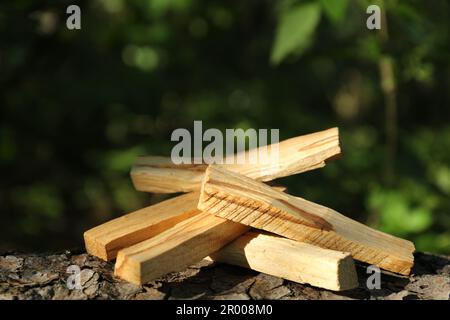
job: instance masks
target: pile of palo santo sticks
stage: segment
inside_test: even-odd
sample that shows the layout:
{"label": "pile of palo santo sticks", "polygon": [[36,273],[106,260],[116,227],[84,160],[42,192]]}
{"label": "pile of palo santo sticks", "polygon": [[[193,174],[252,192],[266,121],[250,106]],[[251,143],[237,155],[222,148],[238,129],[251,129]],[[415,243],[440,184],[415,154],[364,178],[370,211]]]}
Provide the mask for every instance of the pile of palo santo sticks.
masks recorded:
{"label": "pile of palo santo sticks", "polygon": [[372,229],[329,208],[286,193],[279,187],[272,187],[263,182],[323,167],[326,161],[340,155],[339,134],[337,127],[327,130],[286,140],[279,143],[279,162],[275,164],[176,165],[168,158],[148,156],[138,158],[131,171],[131,178],[136,189],[140,191],[163,193],[187,192],[179,196],[122,216],[86,231],[84,236],[87,252],[104,260],[115,260],[115,275],[136,284],[142,284],[171,272],[180,271],[204,258],[244,267],[293,281],[337,291],[351,289],[359,285],[353,259],[367,263],[395,273],[408,275],[413,265],[414,244],[409,241]]}

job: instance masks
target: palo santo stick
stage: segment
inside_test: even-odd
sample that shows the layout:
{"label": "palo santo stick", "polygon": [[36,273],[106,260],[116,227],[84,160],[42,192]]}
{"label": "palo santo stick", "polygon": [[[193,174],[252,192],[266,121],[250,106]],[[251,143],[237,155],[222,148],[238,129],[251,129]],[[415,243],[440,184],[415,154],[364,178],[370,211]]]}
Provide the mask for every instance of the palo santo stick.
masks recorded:
{"label": "palo santo stick", "polygon": [[[109,221],[93,228],[84,233],[85,246],[88,253],[107,261],[114,259],[120,249],[131,246],[149,238],[168,229],[176,224],[201,212],[197,207],[199,196],[199,192],[193,192],[188,194],[179,196],[139,210]],[[282,186],[275,186],[274,189],[284,191],[286,188]]]}
{"label": "palo santo stick", "polygon": [[[243,164],[227,164],[226,158],[223,166],[230,170],[260,181],[267,181],[323,167],[326,161],[340,155],[339,136],[338,127],[285,140],[278,144],[278,161],[260,161],[256,164],[249,163]],[[138,157],[131,171],[131,177],[136,190],[161,193],[184,192],[199,190],[204,173],[207,166],[203,164],[187,164],[175,165],[170,158],[148,156],[144,157]],[[274,144],[245,152],[243,157],[250,159],[259,153],[266,149],[275,151]]]}
{"label": "palo santo stick", "polygon": [[292,196],[274,189],[264,184],[239,174],[228,171],[212,164],[206,172],[201,191],[198,209],[202,210],[230,220],[278,234],[291,239],[304,242],[326,248],[351,253],[354,259],[377,265],[384,269],[405,275],[409,275],[414,259],[412,254],[415,249],[413,243],[370,228],[347,217],[333,210],[298,197]]}
{"label": "palo santo stick", "polygon": [[350,254],[321,248],[304,243],[276,236],[253,231],[249,231],[220,250],[210,256],[211,260],[249,268],[254,270],[300,283],[307,283],[314,286],[336,291],[349,290],[358,286],[358,279],[353,260]]}
{"label": "palo santo stick", "polygon": [[208,213],[202,212],[149,239],[119,251],[117,255],[117,260],[115,266],[115,275],[127,281],[137,284],[142,284],[171,272],[180,271],[213,253],[244,233],[249,229],[247,226],[214,216]]}
{"label": "palo santo stick", "polygon": [[141,156],[136,159],[130,174],[135,189],[139,191],[159,193],[168,193],[198,191],[207,165],[200,164],[196,165],[194,164],[190,165],[186,164],[175,165],[170,158],[155,156]]}
{"label": "palo santo stick", "polygon": [[115,258],[118,250],[130,246],[147,239],[168,229],[178,223],[201,212],[196,208],[199,197],[198,191],[173,198],[106,222],[85,232],[84,235],[85,245],[87,252],[104,260],[110,260]]}

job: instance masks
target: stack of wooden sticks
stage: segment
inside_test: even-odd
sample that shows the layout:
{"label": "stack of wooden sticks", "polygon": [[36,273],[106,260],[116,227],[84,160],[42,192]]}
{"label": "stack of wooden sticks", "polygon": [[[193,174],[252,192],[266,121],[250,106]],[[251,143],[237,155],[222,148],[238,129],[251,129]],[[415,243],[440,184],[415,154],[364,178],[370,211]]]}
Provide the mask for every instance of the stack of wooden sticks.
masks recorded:
{"label": "stack of wooden sticks", "polygon": [[[185,194],[136,211],[105,223],[85,232],[84,236],[86,249],[91,254],[105,260],[115,260],[115,275],[135,284],[142,284],[168,273],[182,270],[204,259],[210,259],[244,267],[293,281],[337,291],[352,289],[358,285],[353,258],[405,276],[409,274],[414,262],[413,253],[415,249],[412,242],[372,229],[333,210],[307,200],[287,194],[282,188],[270,186],[264,182],[323,167],[327,161],[340,155],[339,134],[337,127],[327,130],[282,141],[278,145],[279,163],[204,165],[174,165],[169,158],[157,157],[139,157],[130,172],[133,183],[137,191],[164,193],[187,192]],[[246,151],[246,156],[258,149]]]}

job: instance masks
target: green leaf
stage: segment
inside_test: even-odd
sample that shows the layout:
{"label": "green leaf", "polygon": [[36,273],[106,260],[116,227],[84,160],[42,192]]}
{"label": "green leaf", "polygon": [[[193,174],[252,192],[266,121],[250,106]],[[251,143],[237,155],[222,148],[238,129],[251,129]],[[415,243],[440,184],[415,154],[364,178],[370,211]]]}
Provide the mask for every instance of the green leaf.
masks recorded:
{"label": "green leaf", "polygon": [[383,231],[401,236],[405,236],[411,233],[418,233],[428,229],[431,225],[433,221],[432,216],[432,212],[428,209],[424,207],[419,207],[411,205],[411,201],[405,191],[395,190],[376,190],[371,193],[369,200],[369,206],[374,210],[379,211],[380,224],[379,228]]}
{"label": "green leaf", "polygon": [[320,0],[320,3],[327,17],[331,22],[336,23],[342,22],[343,19],[345,15],[348,4],[348,0]]}
{"label": "green leaf", "polygon": [[274,44],[272,49],[271,58],[272,64],[278,64],[288,55],[295,52],[300,55],[311,43],[313,33],[319,21],[320,15],[320,6],[316,3],[309,3],[295,6],[285,10],[282,14],[278,25]]}

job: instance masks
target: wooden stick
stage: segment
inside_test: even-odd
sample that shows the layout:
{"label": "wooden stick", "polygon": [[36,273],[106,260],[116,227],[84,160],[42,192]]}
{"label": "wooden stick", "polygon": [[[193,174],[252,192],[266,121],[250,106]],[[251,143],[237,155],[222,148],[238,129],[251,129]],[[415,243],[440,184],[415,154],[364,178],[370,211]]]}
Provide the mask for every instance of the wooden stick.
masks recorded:
{"label": "wooden stick", "polygon": [[185,164],[175,165],[170,158],[155,156],[139,156],[131,169],[130,175],[135,189],[139,191],[159,193],[164,193],[187,192],[199,190],[204,173],[208,165],[183,165]]}
{"label": "wooden stick", "polygon": [[[170,228],[176,224],[202,212],[197,207],[199,196],[199,192],[193,192],[188,194],[179,196],[125,215],[95,227],[85,232],[84,237],[86,251],[90,254],[107,261],[115,259],[118,251],[123,248],[128,247],[158,234]],[[282,186],[275,186],[274,189],[284,191],[286,188]]]}
{"label": "wooden stick", "polygon": [[115,258],[118,250],[132,245],[147,239],[168,229],[176,224],[201,212],[196,208],[199,197],[199,192],[194,192],[167,200],[112,220],[91,229],[84,233],[85,246],[88,253],[98,257],[104,260],[110,260]]}
{"label": "wooden stick", "polygon": [[117,256],[117,260],[115,266],[115,275],[127,281],[137,284],[142,284],[171,272],[180,271],[213,253],[244,233],[249,229],[247,226],[214,216],[208,213],[203,212],[182,222],[167,230],[149,239],[119,251]]}
{"label": "wooden stick", "polygon": [[307,283],[314,286],[336,291],[353,289],[358,286],[358,279],[353,260],[350,254],[321,248],[304,243],[284,238],[274,235],[265,234],[255,231],[249,231],[211,256],[212,260],[249,268],[254,270],[300,283]]}
{"label": "wooden stick", "polygon": [[[227,169],[261,181],[267,181],[323,167],[327,161],[340,155],[339,134],[338,128],[333,128],[322,131],[285,140],[278,144],[278,161],[272,162],[259,162],[255,164],[223,164]],[[207,166],[203,164],[198,165],[185,164],[177,165],[173,164],[170,158],[147,156],[145,157],[138,157],[131,171],[131,177],[136,190],[148,192],[166,193],[195,191],[200,189],[202,179]],[[245,152],[245,157],[250,158],[252,154],[258,154],[259,148]],[[270,149],[271,145],[266,147]]]}
{"label": "wooden stick", "polygon": [[304,242],[326,248],[351,253],[354,259],[377,265],[384,269],[406,275],[410,273],[414,258],[412,254],[415,249],[413,243],[370,228],[344,216],[333,210],[298,197],[294,197],[285,193],[275,190],[264,184],[237,173],[232,172],[211,164],[206,172],[201,191],[200,199],[198,208],[202,210],[230,220],[278,234],[291,239]]}

